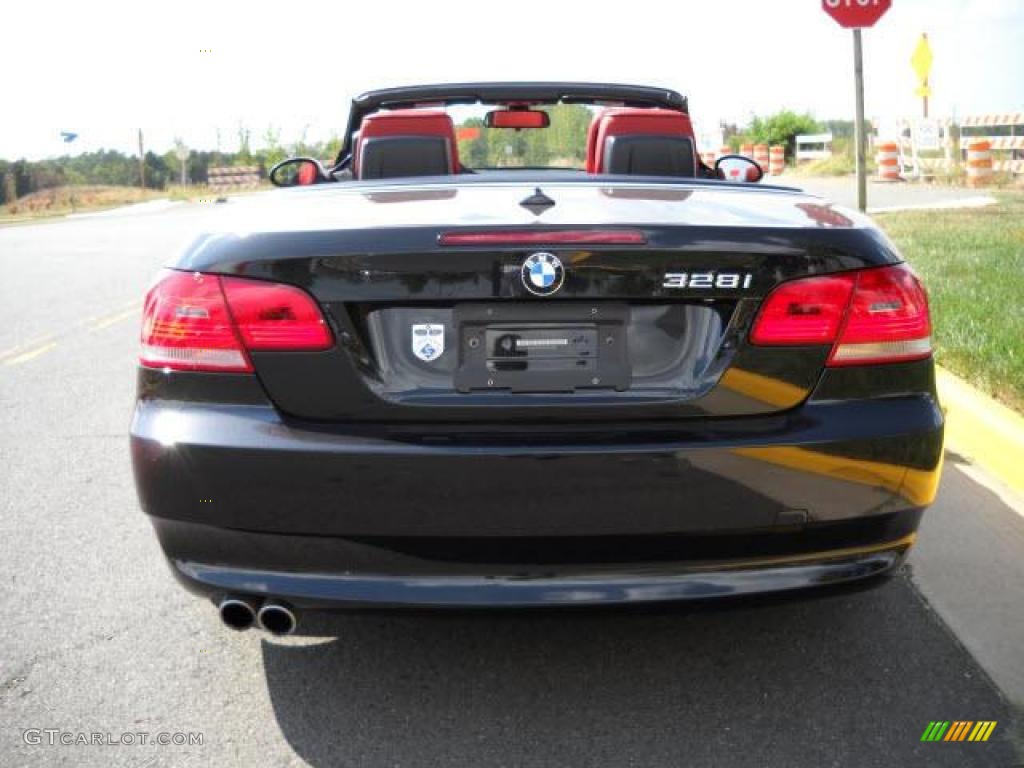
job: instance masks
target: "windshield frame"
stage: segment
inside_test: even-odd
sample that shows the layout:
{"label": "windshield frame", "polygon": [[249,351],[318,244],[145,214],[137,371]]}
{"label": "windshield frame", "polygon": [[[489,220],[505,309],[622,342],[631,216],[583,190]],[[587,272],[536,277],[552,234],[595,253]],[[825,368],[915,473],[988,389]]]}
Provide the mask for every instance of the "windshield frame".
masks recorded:
{"label": "windshield frame", "polygon": [[626,106],[670,109],[688,114],[688,100],[675,90],[655,87],[621,84],[564,82],[500,82],[496,83],[466,83],[423,85],[383,89],[367,92],[353,99],[343,142],[332,170],[340,170],[350,161],[354,136],[367,115],[382,109],[421,108],[441,108],[453,105],[478,104],[493,104],[498,106],[512,103],[538,105],[563,103],[602,106]]}

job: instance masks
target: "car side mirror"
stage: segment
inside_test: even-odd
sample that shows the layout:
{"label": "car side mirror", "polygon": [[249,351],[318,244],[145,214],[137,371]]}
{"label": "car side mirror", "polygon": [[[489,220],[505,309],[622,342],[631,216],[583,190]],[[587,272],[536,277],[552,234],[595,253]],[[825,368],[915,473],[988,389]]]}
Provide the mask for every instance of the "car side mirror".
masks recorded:
{"label": "car side mirror", "polygon": [[269,173],[269,178],[272,184],[279,187],[289,187],[310,185],[324,182],[328,180],[326,172],[322,166],[317,160],[307,157],[296,157],[287,159],[276,164]]}
{"label": "car side mirror", "polygon": [[715,164],[715,171],[718,178],[723,180],[736,182],[755,183],[763,178],[764,172],[760,165],[750,158],[742,155],[727,155],[719,157]]}

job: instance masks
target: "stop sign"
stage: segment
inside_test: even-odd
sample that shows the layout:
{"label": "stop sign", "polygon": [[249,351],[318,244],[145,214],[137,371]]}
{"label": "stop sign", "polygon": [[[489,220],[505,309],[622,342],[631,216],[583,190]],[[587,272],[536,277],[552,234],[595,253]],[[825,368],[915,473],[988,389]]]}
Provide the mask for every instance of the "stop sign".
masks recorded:
{"label": "stop sign", "polygon": [[891,6],[892,0],[822,0],[822,6],[825,11],[842,26],[846,28],[872,27]]}

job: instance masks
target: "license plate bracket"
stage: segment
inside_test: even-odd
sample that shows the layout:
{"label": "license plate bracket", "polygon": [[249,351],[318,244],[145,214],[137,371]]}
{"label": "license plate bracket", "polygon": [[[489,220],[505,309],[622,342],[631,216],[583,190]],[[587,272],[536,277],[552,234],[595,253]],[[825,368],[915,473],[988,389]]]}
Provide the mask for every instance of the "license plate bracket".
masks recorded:
{"label": "license plate bracket", "polygon": [[510,390],[516,393],[539,393],[610,389],[622,391],[629,387],[631,375],[627,345],[629,305],[617,303],[529,303],[460,304],[455,307],[454,318],[459,347],[459,363],[454,376],[455,389],[465,393],[484,390]]}

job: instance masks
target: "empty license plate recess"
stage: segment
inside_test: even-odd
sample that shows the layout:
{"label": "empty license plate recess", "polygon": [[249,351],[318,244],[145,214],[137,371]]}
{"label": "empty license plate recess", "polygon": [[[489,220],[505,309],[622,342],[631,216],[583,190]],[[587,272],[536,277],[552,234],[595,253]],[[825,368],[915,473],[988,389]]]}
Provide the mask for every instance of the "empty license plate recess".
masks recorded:
{"label": "empty license plate recess", "polygon": [[626,338],[629,313],[629,305],[609,303],[529,303],[503,304],[460,304],[455,307],[454,316],[459,342],[459,364],[455,373],[455,388],[461,392],[503,389],[521,393],[540,392],[570,392],[580,389],[628,389],[631,376]]}

